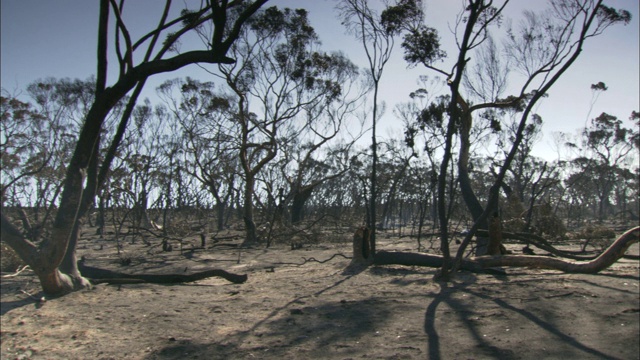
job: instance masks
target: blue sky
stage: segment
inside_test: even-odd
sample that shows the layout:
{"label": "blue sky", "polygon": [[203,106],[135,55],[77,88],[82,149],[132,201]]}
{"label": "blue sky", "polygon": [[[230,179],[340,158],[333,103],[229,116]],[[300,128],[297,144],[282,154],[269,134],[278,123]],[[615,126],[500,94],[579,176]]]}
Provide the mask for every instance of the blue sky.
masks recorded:
{"label": "blue sky", "polygon": [[[47,77],[85,79],[95,73],[96,34],[98,13],[98,1],[76,0],[1,0],[0,7],[0,76],[2,88],[14,95],[35,80]],[[628,9],[633,17],[630,25],[610,27],[604,34],[589,41],[578,61],[550,92],[549,96],[536,110],[545,122],[545,135],[536,148],[538,155],[553,159],[556,153],[552,151],[552,133],[558,131],[573,133],[586,123],[592,98],[591,84],[604,81],[610,89],[600,95],[588,118],[593,118],[603,111],[627,120],[632,110],[640,110],[640,77],[639,2],[635,0],[606,1],[611,7]],[[357,65],[366,66],[362,46],[346,33],[334,11],[335,0],[271,0],[268,5],[306,8],[323,44],[323,50],[331,51],[338,50],[345,52]],[[417,88],[416,80],[419,75],[435,75],[423,68],[407,69],[397,42],[395,52],[382,78],[381,96],[388,108],[380,124],[380,134],[400,134],[401,129],[391,110],[396,103],[407,101],[409,93]],[[453,38],[448,28],[453,25],[462,2],[447,0],[427,0],[427,23],[440,31],[443,45],[451,57],[455,53]],[[159,17],[162,2],[153,0],[129,0],[125,10],[130,19],[135,19],[135,26],[130,22],[131,32],[153,28]],[[544,7],[545,1],[512,0],[504,15],[516,19],[524,8],[538,10]],[[203,80],[213,80],[195,66],[172,74],[169,78],[189,75]],[[163,77],[150,82],[146,94],[151,97],[154,87],[168,77]],[[443,68],[450,69],[445,61]],[[173,6],[180,7],[180,1]]]}

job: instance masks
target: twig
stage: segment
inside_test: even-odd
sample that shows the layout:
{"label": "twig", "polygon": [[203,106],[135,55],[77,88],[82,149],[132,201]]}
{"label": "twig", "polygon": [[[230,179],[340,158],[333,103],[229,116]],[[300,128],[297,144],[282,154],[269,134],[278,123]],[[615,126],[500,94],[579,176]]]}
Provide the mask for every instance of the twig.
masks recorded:
{"label": "twig", "polygon": [[335,257],[337,256],[341,256],[345,258],[346,259],[352,259],[352,257],[346,256],[342,254],[334,254],[329,258],[325,260],[321,261],[316,259],[312,257],[307,259],[307,258],[302,257],[303,261],[302,263],[282,262],[277,262],[272,264],[277,265],[292,265],[301,266],[309,262],[312,262],[325,263],[331,260]]}
{"label": "twig", "polygon": [[47,299],[43,296],[39,298],[23,290],[19,290],[24,294],[25,294],[34,300],[41,302],[45,302],[46,300]]}
{"label": "twig", "polygon": [[573,295],[574,293],[572,290],[571,292],[559,294],[553,295],[549,295],[543,297],[547,299],[554,298],[568,296]]}
{"label": "twig", "polygon": [[8,278],[17,276],[24,271],[28,269],[30,270],[30,269],[28,265],[24,265],[21,269],[20,266],[17,271],[15,273],[6,275],[3,275],[0,277],[4,278]]}
{"label": "twig", "polygon": [[306,261],[304,262],[310,262],[314,261],[320,263],[325,263],[331,260],[335,257],[337,256],[341,256],[346,259],[352,259],[352,257],[346,256],[342,254],[334,254],[334,255],[327,259],[323,261],[316,260],[316,259],[312,257],[308,259],[302,258]]}

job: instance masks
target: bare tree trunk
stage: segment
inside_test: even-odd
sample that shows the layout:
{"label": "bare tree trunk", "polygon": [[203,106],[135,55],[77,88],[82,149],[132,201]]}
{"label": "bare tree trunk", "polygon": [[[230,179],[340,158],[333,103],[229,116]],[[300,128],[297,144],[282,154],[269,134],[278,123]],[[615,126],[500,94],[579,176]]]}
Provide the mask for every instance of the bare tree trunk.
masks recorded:
{"label": "bare tree trunk", "polygon": [[101,239],[104,237],[106,222],[106,213],[105,215],[106,210],[105,208],[106,206],[105,201],[106,203],[104,192],[99,198],[98,214],[97,215],[96,224],[97,228],[98,226],[97,235],[99,235]]}
{"label": "bare tree trunk", "polygon": [[247,177],[245,181],[244,201],[243,212],[243,218],[245,226],[245,239],[242,246],[249,246],[253,245],[257,243],[257,237],[256,226],[254,220],[253,197],[253,193],[255,180],[252,174],[247,173]]}
{"label": "bare tree trunk", "polygon": [[216,210],[216,226],[218,231],[220,231],[224,229],[225,220],[225,216],[226,203],[219,200],[218,199],[215,206]]}
{"label": "bare tree trunk", "polygon": [[[33,270],[39,276],[44,291],[51,294],[61,294],[90,285],[88,281],[80,276],[75,259],[75,250],[82,218],[95,197],[98,185],[103,183],[110,166],[109,156],[113,156],[126,126],[130,114],[126,111],[122,118],[117,134],[114,138],[100,173],[96,173],[101,132],[107,115],[120,100],[136,86],[140,89],[148,77],[156,74],[173,71],[193,63],[230,63],[234,61],[226,56],[229,46],[238,38],[242,25],[268,0],[256,0],[241,12],[227,33],[226,26],[228,7],[237,6],[225,3],[209,5],[213,14],[202,21],[212,21],[215,29],[212,41],[209,45],[212,49],[188,51],[169,58],[161,58],[169,49],[171,42],[165,44],[163,49],[152,51],[161,32],[169,7],[168,2],[158,30],[149,42],[147,54],[141,63],[134,66],[130,57],[126,60],[120,58],[121,72],[119,78],[113,86],[107,87],[107,71],[109,19],[110,6],[117,3],[106,0],[100,0],[97,51],[97,69],[95,97],[80,131],[74,152],[66,171],[59,207],[54,221],[50,238],[46,239],[37,247],[25,238],[2,213],[2,237]],[[128,55],[132,54],[134,50],[129,43]],[[130,102],[131,108],[135,105],[135,99]],[[119,13],[121,9],[115,7],[114,12]],[[156,54],[154,59],[149,59],[152,53]],[[124,26],[118,17],[119,26]],[[179,40],[176,35],[172,41]]]}
{"label": "bare tree trunk", "polygon": [[300,188],[296,191],[293,197],[291,208],[291,220],[292,224],[296,224],[300,222],[305,218],[304,207],[305,203],[311,196],[316,185],[312,186],[308,186]]}
{"label": "bare tree trunk", "polygon": [[378,161],[377,148],[378,147],[376,134],[378,109],[377,101],[379,86],[378,80],[375,80],[373,104],[372,136],[372,169],[370,179],[370,184],[371,188],[370,195],[368,225],[370,232],[371,254],[375,254],[376,250],[376,243],[377,217],[376,213],[377,197],[377,165]]}
{"label": "bare tree trunk", "polygon": [[498,213],[495,211],[489,225],[489,242],[487,248],[487,255],[499,255],[503,252],[501,251],[502,241],[502,226],[500,217]]}

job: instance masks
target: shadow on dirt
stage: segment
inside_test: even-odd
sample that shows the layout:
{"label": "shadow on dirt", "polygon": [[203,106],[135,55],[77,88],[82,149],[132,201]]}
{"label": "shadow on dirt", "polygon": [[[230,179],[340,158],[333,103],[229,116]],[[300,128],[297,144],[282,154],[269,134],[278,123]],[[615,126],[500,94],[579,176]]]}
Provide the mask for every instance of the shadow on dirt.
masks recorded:
{"label": "shadow on dirt", "polygon": [[[4,315],[13,310],[24,306],[33,305],[39,308],[42,304],[40,299],[44,298],[44,293],[39,290],[39,283],[34,283],[33,281],[34,277],[30,275],[19,275],[21,276],[10,278],[3,278],[0,284],[0,293],[4,299],[5,294],[21,294],[17,296],[11,296],[12,300],[5,299],[0,300],[0,315]],[[14,299],[18,297],[21,299]]]}
{"label": "shadow on dirt", "polygon": [[[187,340],[173,343],[147,356],[146,359],[176,359],[195,358],[218,359],[241,358],[273,358],[291,356],[291,349],[299,349],[301,357],[314,358],[343,358],[358,354],[362,347],[359,343],[359,339],[367,334],[375,333],[376,328],[383,327],[385,322],[391,315],[384,303],[371,299],[360,301],[351,301],[343,300],[337,303],[327,303],[320,306],[307,307],[304,300],[299,299],[282,308],[275,310],[270,317],[257,323],[249,330],[231,334],[215,343],[207,344],[198,344]],[[257,342],[261,345],[251,345]]]}
{"label": "shadow on dirt", "polygon": [[[7,301],[0,301],[0,315],[4,315],[9,312],[13,310],[24,306],[33,305],[37,307],[41,306],[41,302],[31,298],[27,297],[27,298],[21,300]],[[40,296],[44,295],[41,293],[33,296]]]}
{"label": "shadow on dirt", "polygon": [[[473,350],[474,356],[501,359],[517,359],[523,357],[513,347],[503,341],[497,336],[488,337],[485,333],[488,325],[482,324],[484,320],[494,316],[511,320],[517,323],[536,328],[538,332],[545,332],[556,341],[567,346],[564,350],[558,349],[556,355],[564,353],[569,357],[575,357],[577,353],[589,358],[608,359],[616,359],[617,357],[606,354],[584,343],[559,329],[554,320],[557,316],[558,309],[545,308],[543,298],[547,298],[574,295],[573,291],[557,295],[548,295],[544,296],[532,294],[526,301],[539,301],[534,305],[514,306],[510,302],[519,301],[524,299],[512,299],[503,290],[477,286],[477,276],[473,274],[465,274],[465,282],[447,283],[440,283],[440,290],[433,298],[427,307],[425,315],[424,330],[428,337],[427,344],[428,359],[434,360],[451,357],[451,348],[444,351],[439,330],[445,332],[451,327],[464,326],[476,345]],[[438,321],[438,316],[442,317],[446,309],[451,309],[457,319],[448,322]],[[510,286],[525,285],[517,282]]]}
{"label": "shadow on dirt", "polygon": [[[562,331],[550,320],[554,318],[554,314],[552,310],[542,311],[544,309],[532,309],[531,310],[517,308],[501,298],[492,297],[475,291],[465,290],[468,294],[473,295],[485,301],[492,302],[504,309],[519,315],[523,318],[534,324],[540,329],[545,331],[564,344],[566,344],[581,352],[585,353],[600,359],[616,359],[616,357],[610,356],[584,344],[575,338]],[[541,313],[536,314],[535,312]]]}
{"label": "shadow on dirt", "polygon": [[174,359],[195,358],[218,359],[241,358],[272,358],[290,355],[292,348],[301,350],[301,356],[310,358],[347,357],[360,351],[362,347],[359,343],[359,339],[367,334],[375,333],[376,328],[383,327],[386,320],[392,315],[385,303],[376,297],[371,297],[358,301],[343,299],[337,302],[324,303],[318,306],[306,306],[308,299],[315,298],[330,290],[339,286],[364,270],[358,268],[343,272],[343,278],[328,286],[311,294],[299,296],[280,307],[273,310],[268,316],[252,325],[248,330],[232,333],[214,343],[200,344],[187,340],[174,342],[148,355],[145,359]]}
{"label": "shadow on dirt", "polygon": [[[404,267],[385,266],[383,267],[372,267],[369,273],[380,277],[381,281],[385,281],[387,277],[390,284],[405,286],[423,286],[432,282],[432,279],[436,269],[427,267],[412,267],[414,268]],[[422,277],[418,278],[412,277],[411,275],[419,275]]]}
{"label": "shadow on dirt", "polygon": [[[503,359],[511,359],[513,354],[511,350],[498,348],[487,343],[480,334],[476,326],[471,319],[473,313],[472,308],[463,304],[458,300],[451,296],[460,291],[465,291],[466,288],[476,283],[477,277],[472,274],[467,274],[466,281],[459,283],[454,283],[440,282],[440,290],[433,298],[427,307],[425,315],[424,330],[428,337],[427,344],[427,348],[428,358],[434,360],[443,358],[442,354],[440,337],[436,322],[438,309],[443,302],[454,310],[459,321],[469,330],[469,334],[475,339],[478,344],[478,349],[483,355]],[[456,326],[451,323],[446,326]]]}

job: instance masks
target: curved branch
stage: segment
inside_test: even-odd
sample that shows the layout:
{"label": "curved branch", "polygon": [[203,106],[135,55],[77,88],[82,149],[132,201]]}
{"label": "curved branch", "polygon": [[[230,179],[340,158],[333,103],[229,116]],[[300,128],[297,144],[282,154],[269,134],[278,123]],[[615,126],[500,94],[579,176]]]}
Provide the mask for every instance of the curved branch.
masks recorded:
{"label": "curved branch", "polygon": [[[509,239],[521,241],[527,243],[527,242],[536,247],[552,254],[558,256],[574,260],[582,260],[582,261],[595,259],[598,256],[582,256],[576,255],[570,252],[559,250],[554,247],[544,238],[534,234],[502,232],[503,239]],[[477,236],[488,237],[488,231],[479,229],[476,233]]]}
{"label": "curved branch", "polygon": [[109,8],[109,0],[102,0],[100,4],[100,10],[98,30],[98,41],[97,62],[96,95],[101,94],[104,90],[106,86],[107,76],[107,46],[108,30]]}
{"label": "curved branch", "polygon": [[[116,4],[115,0],[110,0],[116,17],[116,41],[119,45],[119,36],[117,35],[121,30],[126,44],[126,51],[123,60],[120,56],[120,50],[118,44],[116,49],[119,57],[121,61],[124,60],[130,69],[133,67],[132,46],[131,38],[128,30],[121,16],[121,8]],[[123,64],[121,64],[120,68],[123,69]],[[125,72],[121,71],[121,75]]]}
{"label": "curved branch", "polygon": [[485,256],[477,257],[471,261],[482,268],[486,268],[500,266],[521,266],[533,268],[548,269],[557,270],[569,273],[578,273],[595,274],[607,268],[621,258],[629,247],[640,240],[640,227],[636,227],[626,232],[622,235],[602,253],[596,258],[587,262],[570,262],[555,258],[540,256],[515,256],[511,255],[503,256],[495,256],[489,257]]}
{"label": "curved branch", "polygon": [[[471,259],[461,260],[460,269],[475,272],[485,272],[494,267],[523,267],[556,270],[569,273],[595,274],[607,268],[620,259],[631,245],[640,241],[640,227],[636,227],[624,233],[602,253],[596,258],[587,262],[571,262],[556,258],[541,256],[521,256],[517,255],[495,256],[482,256]],[[442,256],[413,253],[380,251],[375,255],[374,264],[379,265],[388,265],[395,264],[399,265],[416,266],[440,267],[444,264]]]}

